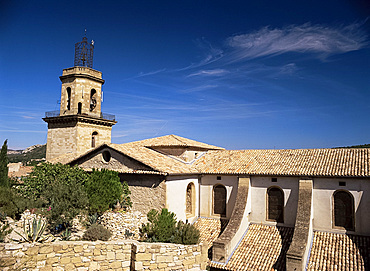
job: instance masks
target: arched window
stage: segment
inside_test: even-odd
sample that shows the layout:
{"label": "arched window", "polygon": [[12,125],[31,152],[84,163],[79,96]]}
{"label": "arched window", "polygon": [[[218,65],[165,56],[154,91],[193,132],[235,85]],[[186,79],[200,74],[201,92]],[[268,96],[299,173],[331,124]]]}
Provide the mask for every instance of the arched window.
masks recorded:
{"label": "arched window", "polygon": [[95,148],[97,139],[97,136],[98,134],[95,130],[92,134],[91,147],[94,148]]}
{"label": "arched window", "polygon": [[69,110],[70,110],[71,100],[71,89],[69,86],[67,89],[67,98],[66,109]]}
{"label": "arched window", "polygon": [[90,111],[93,111],[95,108],[97,104],[96,95],[96,90],[94,89],[91,90],[90,99]]}
{"label": "arched window", "polygon": [[186,190],[186,211],[187,217],[192,216],[194,216],[195,212],[195,190],[194,185],[193,183],[189,183]]}
{"label": "arched window", "polygon": [[334,226],[337,227],[342,227],[346,229],[347,230],[354,230],[354,200],[352,194],[346,191],[340,190],[339,191],[335,191],[333,196],[334,204]]}
{"label": "arched window", "polygon": [[269,187],[267,191],[267,220],[270,220],[282,223],[284,222],[284,194],[282,190],[280,188],[276,187]]}
{"label": "arched window", "polygon": [[219,184],[213,187],[213,210],[214,214],[218,214],[222,216],[226,216],[226,190],[225,186]]}

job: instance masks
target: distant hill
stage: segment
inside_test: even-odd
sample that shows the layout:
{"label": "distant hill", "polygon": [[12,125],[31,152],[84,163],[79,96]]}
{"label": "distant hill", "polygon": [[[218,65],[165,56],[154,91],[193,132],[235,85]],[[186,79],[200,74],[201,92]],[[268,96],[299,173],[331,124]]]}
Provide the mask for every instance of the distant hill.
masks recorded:
{"label": "distant hill", "polygon": [[370,144],[365,144],[361,145],[356,145],[352,146],[340,147],[336,147],[339,148],[370,148]]}
{"label": "distant hill", "polygon": [[24,150],[14,150],[8,149],[7,156],[8,154],[9,163],[12,163],[23,162],[24,165],[28,164],[34,164],[30,161],[35,161],[35,163],[45,159],[46,155],[46,144],[42,145],[34,145]]}

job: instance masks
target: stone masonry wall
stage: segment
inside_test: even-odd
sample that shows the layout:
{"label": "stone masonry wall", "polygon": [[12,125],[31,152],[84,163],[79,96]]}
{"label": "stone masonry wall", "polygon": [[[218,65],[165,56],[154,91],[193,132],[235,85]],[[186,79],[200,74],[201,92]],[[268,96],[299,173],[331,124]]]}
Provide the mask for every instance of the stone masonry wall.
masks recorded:
{"label": "stone masonry wall", "polygon": [[64,242],[46,243],[25,243],[21,244],[13,243],[4,243],[0,244],[0,266],[1,270],[48,270],[128,270],[161,270],[165,271],[170,270],[205,270],[207,261],[207,244],[191,245],[187,245],[155,243],[142,243],[135,241],[125,241],[95,242],[77,241],[73,242],[65,241]]}
{"label": "stone masonry wall", "polygon": [[139,211],[146,215],[151,209],[160,210],[165,207],[166,199],[166,187],[164,177],[160,175],[150,175],[128,174],[120,174],[121,181],[125,181],[128,183],[131,193],[130,197],[133,204],[131,209],[134,211]]}

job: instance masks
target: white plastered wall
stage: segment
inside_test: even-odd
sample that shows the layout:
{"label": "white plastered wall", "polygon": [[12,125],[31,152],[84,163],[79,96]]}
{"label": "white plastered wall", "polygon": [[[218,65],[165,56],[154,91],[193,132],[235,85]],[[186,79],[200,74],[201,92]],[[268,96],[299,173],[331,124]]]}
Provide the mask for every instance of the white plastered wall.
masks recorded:
{"label": "white plastered wall", "polygon": [[[362,235],[370,235],[370,214],[369,210],[370,204],[370,179],[368,178],[359,179],[351,178],[315,178],[314,181],[313,200],[314,214],[313,224],[314,230],[328,231],[335,232],[344,233],[346,230],[335,229],[333,226],[333,193],[337,190],[344,190],[350,192],[354,198],[355,220],[355,233]],[[346,186],[339,186],[339,182],[345,182]]]}
{"label": "white plastered wall", "polygon": [[267,189],[272,186],[278,187],[282,189],[284,193],[284,226],[294,226],[295,224],[297,208],[299,185],[299,178],[295,177],[276,177],[278,182],[272,182],[272,177],[265,177],[251,176],[251,187],[249,188],[251,191],[251,212],[249,218],[250,222],[267,224],[272,225],[276,225],[276,222],[268,221],[267,218]]}
{"label": "white plastered wall", "polygon": [[229,219],[232,213],[235,203],[237,194],[238,180],[238,176],[221,176],[221,180],[217,180],[217,175],[206,175],[201,177],[200,194],[200,216],[207,217],[212,217],[219,218],[219,215],[213,215],[213,187],[217,184],[221,184],[225,186],[227,192],[226,203],[226,218]]}
{"label": "white plastered wall", "polygon": [[[170,211],[175,213],[178,220],[186,221],[187,218],[189,223],[192,223],[197,218],[199,211],[199,193],[198,176],[181,176],[177,177],[175,176],[171,176],[166,179],[166,208]],[[186,212],[186,192],[188,184],[192,182],[194,184],[195,192],[195,208],[194,217],[187,217]]]}

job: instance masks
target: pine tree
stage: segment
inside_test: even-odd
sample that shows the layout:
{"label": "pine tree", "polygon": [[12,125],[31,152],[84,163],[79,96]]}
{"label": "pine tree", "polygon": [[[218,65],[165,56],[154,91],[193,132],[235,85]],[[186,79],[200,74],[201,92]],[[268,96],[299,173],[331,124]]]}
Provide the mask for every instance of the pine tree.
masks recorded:
{"label": "pine tree", "polygon": [[5,187],[6,187],[9,185],[8,176],[8,166],[7,147],[7,139],[6,139],[3,144],[0,154],[0,186]]}

